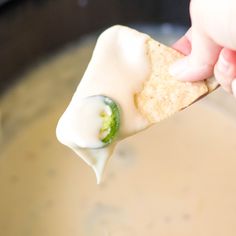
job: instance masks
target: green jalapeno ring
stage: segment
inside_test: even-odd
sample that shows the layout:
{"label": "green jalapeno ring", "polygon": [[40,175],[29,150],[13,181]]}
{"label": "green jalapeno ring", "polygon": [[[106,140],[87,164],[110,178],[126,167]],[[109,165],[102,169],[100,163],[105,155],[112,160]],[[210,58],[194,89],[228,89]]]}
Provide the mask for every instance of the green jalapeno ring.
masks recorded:
{"label": "green jalapeno ring", "polygon": [[106,96],[102,96],[104,100],[104,104],[108,107],[106,107],[107,109],[101,112],[100,116],[102,117],[103,121],[103,123],[99,133],[99,137],[102,142],[106,145],[110,144],[114,139],[117,135],[120,127],[120,110],[117,104],[110,98]]}

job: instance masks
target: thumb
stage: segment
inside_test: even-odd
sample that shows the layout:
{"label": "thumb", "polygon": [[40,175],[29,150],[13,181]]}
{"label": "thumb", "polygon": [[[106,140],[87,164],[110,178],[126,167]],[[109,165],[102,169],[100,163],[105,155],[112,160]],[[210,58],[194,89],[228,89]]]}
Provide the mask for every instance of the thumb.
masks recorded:
{"label": "thumb", "polygon": [[191,46],[191,53],[187,56],[173,64],[170,68],[170,74],[180,80],[189,81],[193,81],[202,80],[212,76],[213,72],[214,66],[217,61],[221,48],[204,33],[192,27]]}

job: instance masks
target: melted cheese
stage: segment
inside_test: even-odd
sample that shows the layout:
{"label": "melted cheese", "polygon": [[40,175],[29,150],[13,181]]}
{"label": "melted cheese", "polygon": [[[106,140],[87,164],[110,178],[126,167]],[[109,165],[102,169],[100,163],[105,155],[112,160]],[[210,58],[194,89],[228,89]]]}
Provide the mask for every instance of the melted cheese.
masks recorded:
{"label": "melted cheese", "polygon": [[80,83],[67,109],[59,121],[57,128],[57,137],[60,142],[70,147],[89,165],[95,170],[98,184],[100,182],[104,168],[115,147],[115,143],[104,148],[94,149],[81,148],[80,134],[85,132],[90,131],[90,124],[98,125],[99,121],[97,116],[87,116],[88,124],[82,127],[79,123],[80,121],[81,112],[77,105],[86,97],[94,95],[104,95],[112,98],[118,103],[121,109],[121,122],[119,134],[119,139],[122,139],[143,129],[147,126],[147,121],[141,116],[136,107],[134,101],[135,94],[142,89],[143,82],[147,79],[150,73],[150,66],[149,59],[147,55],[147,43],[149,36],[126,27],[122,26],[113,26],[100,35],[98,40],[90,62]]}

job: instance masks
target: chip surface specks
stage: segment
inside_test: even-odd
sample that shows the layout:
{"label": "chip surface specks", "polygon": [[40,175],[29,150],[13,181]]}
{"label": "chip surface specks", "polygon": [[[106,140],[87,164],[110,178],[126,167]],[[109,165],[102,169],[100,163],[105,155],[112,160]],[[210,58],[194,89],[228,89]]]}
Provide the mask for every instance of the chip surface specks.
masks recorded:
{"label": "chip surface specks", "polygon": [[168,73],[169,66],[184,55],[182,55],[173,49],[161,44],[151,38],[147,43],[148,50],[148,54],[150,58],[151,66],[151,73],[148,80],[144,84],[142,91],[135,95],[136,104],[138,109],[144,117],[148,120],[150,124],[157,122],[166,118],[178,111],[182,110],[204,95],[213,90],[217,87],[217,83],[214,82],[214,78],[207,81],[194,82],[194,83],[178,81]]}

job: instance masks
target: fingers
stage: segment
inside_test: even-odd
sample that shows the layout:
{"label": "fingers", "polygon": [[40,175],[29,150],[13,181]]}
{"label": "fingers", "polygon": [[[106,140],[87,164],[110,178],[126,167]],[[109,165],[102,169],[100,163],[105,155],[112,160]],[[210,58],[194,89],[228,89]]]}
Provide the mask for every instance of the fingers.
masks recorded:
{"label": "fingers", "polygon": [[[170,73],[178,79],[180,80],[191,81],[203,80],[213,75],[214,66],[216,62],[220,52],[221,48],[203,33],[192,27],[192,33],[191,53],[184,58],[178,61],[170,67]],[[178,44],[181,45],[185,44],[186,46],[186,40],[182,38],[182,44],[181,44],[181,40],[177,45],[178,49]],[[180,50],[182,48],[179,46]]]}
{"label": "fingers", "polygon": [[189,55],[191,51],[191,28],[190,28],[183,37],[182,37],[176,42],[172,45],[172,49],[173,48],[181,53],[185,55]]}
{"label": "fingers", "polygon": [[221,50],[218,60],[214,68],[214,74],[217,81],[221,84],[222,88],[228,92],[233,93],[236,98],[236,51],[233,51],[225,48]]}

